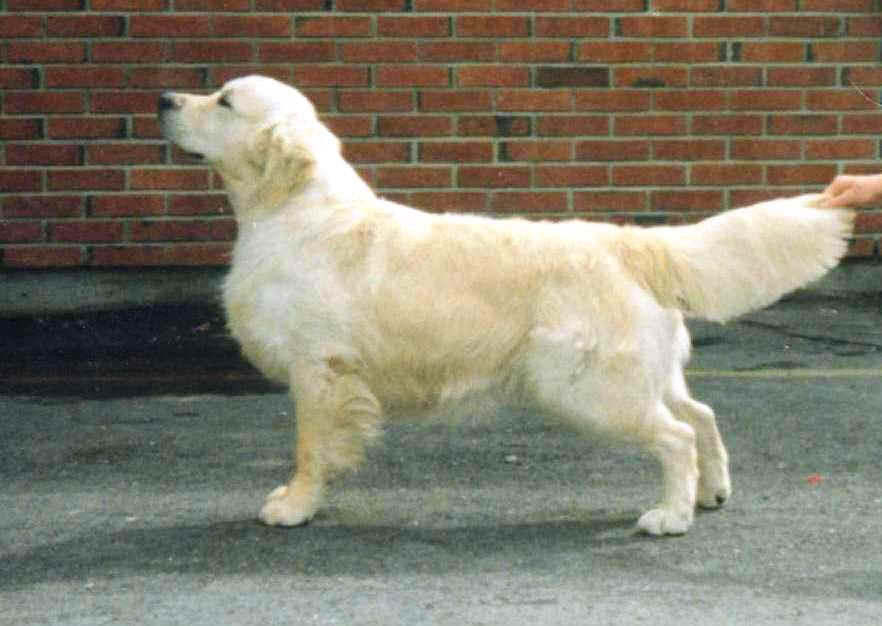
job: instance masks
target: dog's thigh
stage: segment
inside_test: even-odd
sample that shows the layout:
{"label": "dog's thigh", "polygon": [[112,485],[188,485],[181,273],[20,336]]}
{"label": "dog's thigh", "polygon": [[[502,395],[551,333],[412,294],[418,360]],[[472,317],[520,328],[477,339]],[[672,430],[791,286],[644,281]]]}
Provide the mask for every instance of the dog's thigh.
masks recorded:
{"label": "dog's thigh", "polygon": [[677,365],[672,373],[670,384],[665,397],[665,402],[676,418],[689,424],[695,431],[698,456],[698,465],[700,474],[697,498],[699,505],[704,508],[716,508],[723,504],[731,495],[728,455],[720,435],[713,410],[708,406],[695,400],[690,396],[681,366]]}

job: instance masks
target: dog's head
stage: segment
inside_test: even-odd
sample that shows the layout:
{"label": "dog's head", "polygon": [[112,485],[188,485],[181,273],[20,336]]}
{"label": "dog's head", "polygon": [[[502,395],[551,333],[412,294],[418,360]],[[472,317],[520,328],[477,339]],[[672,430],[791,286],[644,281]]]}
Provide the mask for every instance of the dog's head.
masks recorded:
{"label": "dog's head", "polygon": [[163,136],[187,152],[214,166],[221,174],[228,185],[249,197],[248,202],[260,205],[281,201],[309,179],[313,169],[322,152],[340,150],[339,141],[319,122],[313,105],[297,90],[276,80],[261,76],[249,76],[229,81],[210,96],[169,92],[161,95],[158,102],[160,124]]}

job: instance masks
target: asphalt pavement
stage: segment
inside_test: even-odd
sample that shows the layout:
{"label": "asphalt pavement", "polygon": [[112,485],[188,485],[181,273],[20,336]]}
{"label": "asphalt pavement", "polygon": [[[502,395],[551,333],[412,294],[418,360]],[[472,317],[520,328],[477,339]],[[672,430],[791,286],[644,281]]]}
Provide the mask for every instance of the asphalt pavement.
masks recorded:
{"label": "asphalt pavement", "polygon": [[688,376],[694,396],[714,406],[731,458],[734,497],[719,511],[700,513],[688,535],[654,539],[635,532],[636,517],[657,499],[661,480],[655,464],[637,451],[578,436],[531,414],[505,412],[494,419],[392,423],[361,471],[332,484],[327,505],[310,525],[295,529],[264,528],[255,519],[264,495],[287,476],[294,416],[287,397],[242,363],[215,307],[198,305],[152,306],[112,312],[0,319],[0,609],[0,624],[65,624],[249,625],[254,624],[541,624],[881,624],[882,620],[882,295],[867,293],[845,297],[804,294],[727,325],[691,323],[695,348]]}

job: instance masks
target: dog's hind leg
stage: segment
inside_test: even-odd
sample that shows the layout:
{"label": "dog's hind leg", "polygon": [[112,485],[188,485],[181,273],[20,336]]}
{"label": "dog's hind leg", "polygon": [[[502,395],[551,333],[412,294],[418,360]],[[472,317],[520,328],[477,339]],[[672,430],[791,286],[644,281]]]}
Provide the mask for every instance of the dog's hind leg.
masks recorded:
{"label": "dog's hind leg", "polygon": [[358,374],[357,370],[346,358],[328,357],[317,364],[298,368],[291,381],[291,391],[294,401],[297,423],[297,438],[295,448],[296,467],[290,481],[270,492],[260,514],[260,519],[268,525],[294,526],[308,522],[314,515],[321,503],[325,484],[338,473],[356,467],[363,457],[365,444],[379,434],[381,411],[379,403]]}
{"label": "dog's hind leg", "polygon": [[695,431],[698,456],[699,480],[698,484],[697,501],[702,508],[718,508],[731,496],[731,486],[728,465],[728,455],[718,430],[714,413],[710,407],[690,397],[681,367],[675,367],[665,399],[666,404],[677,418],[689,424]]}

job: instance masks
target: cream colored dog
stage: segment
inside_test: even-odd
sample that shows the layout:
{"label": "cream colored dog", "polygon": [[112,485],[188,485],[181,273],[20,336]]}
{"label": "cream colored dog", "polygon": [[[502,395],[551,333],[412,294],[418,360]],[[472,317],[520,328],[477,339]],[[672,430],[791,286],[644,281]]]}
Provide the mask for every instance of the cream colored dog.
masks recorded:
{"label": "cream colored dog", "polygon": [[248,358],[273,380],[290,385],[297,415],[296,470],[289,482],[270,493],[259,517],[269,525],[299,525],[314,516],[329,478],[361,461],[365,443],[377,436],[384,418],[449,413],[457,404],[473,409],[478,401],[525,405],[602,435],[643,446],[658,458],[665,474],[662,503],[640,516],[638,527],[655,535],[684,533],[693,521],[695,506],[717,507],[731,495],[728,460],[711,408],[689,397],[683,371],[691,347],[683,315],[722,321],[764,306],[825,273],[844,255],[852,221],[850,212],[817,208],[817,195],[781,199],[723,213],[695,225],[644,229],[583,222],[541,223],[463,215],[433,215],[377,198],[341,155],[339,140],[320,122],[311,103],[295,89],[263,76],[232,80],[211,96],[165,93],[159,101],[163,135],[186,151],[199,154],[223,176],[238,222],[238,237],[224,291],[229,327]]}

